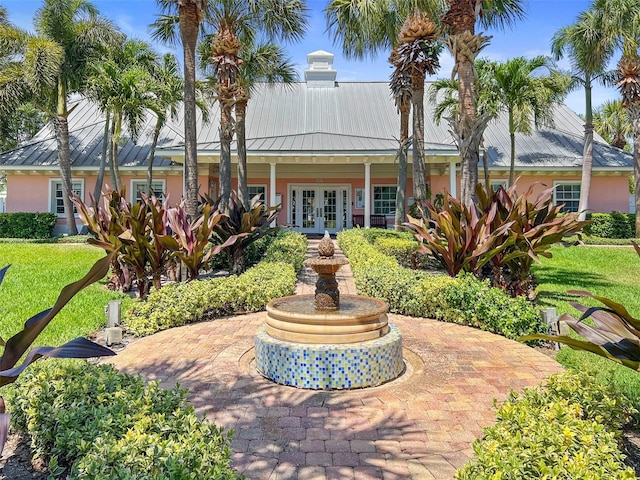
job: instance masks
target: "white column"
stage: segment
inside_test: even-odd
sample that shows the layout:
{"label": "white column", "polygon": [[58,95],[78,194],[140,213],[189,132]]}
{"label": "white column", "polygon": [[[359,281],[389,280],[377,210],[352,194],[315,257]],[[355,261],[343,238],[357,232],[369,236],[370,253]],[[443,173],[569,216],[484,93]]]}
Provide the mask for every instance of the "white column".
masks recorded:
{"label": "white column", "polygon": [[456,166],[456,161],[449,161],[449,192],[452,197],[455,198],[457,197],[457,189]]}
{"label": "white column", "polygon": [[[276,202],[276,163],[270,163],[270,175],[269,198],[269,206],[271,207],[275,206]],[[273,221],[270,227],[275,227],[277,222]]]}
{"label": "white column", "polygon": [[182,177],[183,175],[182,182],[182,200],[186,200],[186,189],[187,191],[186,184],[186,157],[183,157],[182,172]]}
{"label": "white column", "polygon": [[370,228],[371,202],[371,174],[370,170],[371,164],[369,163],[365,163],[365,173],[364,210],[364,228]]}

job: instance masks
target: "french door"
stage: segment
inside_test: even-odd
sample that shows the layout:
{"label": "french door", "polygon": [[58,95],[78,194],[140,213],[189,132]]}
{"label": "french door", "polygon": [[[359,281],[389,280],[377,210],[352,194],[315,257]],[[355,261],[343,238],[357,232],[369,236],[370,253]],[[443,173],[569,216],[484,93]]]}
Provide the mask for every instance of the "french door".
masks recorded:
{"label": "french door", "polygon": [[330,233],[335,233],[348,227],[346,219],[350,218],[349,185],[328,186],[292,185],[289,192],[289,220],[301,233],[320,234],[326,230]]}

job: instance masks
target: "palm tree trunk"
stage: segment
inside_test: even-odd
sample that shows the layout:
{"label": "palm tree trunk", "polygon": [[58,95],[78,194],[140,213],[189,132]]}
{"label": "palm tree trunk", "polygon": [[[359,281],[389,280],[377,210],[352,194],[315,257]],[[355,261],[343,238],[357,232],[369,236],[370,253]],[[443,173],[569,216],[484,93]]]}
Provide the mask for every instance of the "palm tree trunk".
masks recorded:
{"label": "palm tree trunk", "polygon": [[629,108],[628,113],[632,124],[634,145],[633,146],[634,168],[635,201],[635,236],[636,238],[640,237],[640,105],[633,108]]}
{"label": "palm tree trunk", "polygon": [[122,193],[122,189],[123,187],[120,173],[119,168],[118,149],[121,131],[122,116],[121,112],[116,112],[114,115],[114,132],[111,138],[112,142],[112,146],[111,163],[114,174],[114,181],[117,191]]}
{"label": "palm tree trunk", "polygon": [[184,64],[184,110],[185,132],[185,183],[186,191],[185,207],[188,218],[192,219],[196,217],[198,208],[198,182],[196,116],[196,48],[200,19],[200,13],[196,2],[180,2],[179,13],[179,26],[183,48]]}
{"label": "palm tree trunk", "polygon": [[585,116],[584,135],[583,162],[581,176],[581,186],[578,210],[579,214],[579,220],[584,220],[589,206],[588,201],[590,193],[590,186],[592,173],[593,157],[593,131],[592,92],[590,77],[587,75],[585,79]]}
{"label": "palm tree trunk", "polygon": [[427,201],[428,197],[424,156],[424,74],[415,70],[412,73],[412,93],[411,98],[413,113],[413,178],[414,198],[417,204],[421,206]]}
{"label": "palm tree trunk", "polygon": [[153,138],[152,143],[150,149],[148,162],[149,162],[147,174],[147,180],[146,191],[147,193],[151,192],[152,187],[153,175],[153,166],[156,148],[158,139],[162,124],[162,121],[160,117],[158,117],[154,130]]}
{"label": "palm tree trunk", "polygon": [[398,165],[397,188],[396,196],[395,223],[395,230],[400,231],[403,229],[402,224],[406,219],[406,196],[407,174],[407,157],[409,124],[410,106],[410,102],[403,102],[400,107],[400,136],[398,156]]}
{"label": "palm tree trunk", "polygon": [[[240,203],[244,206],[247,211],[250,207],[250,200],[248,190],[246,138],[246,115],[247,101],[243,98],[242,100],[238,100],[235,105],[236,119],[237,160],[238,188],[238,196]],[[263,199],[266,205],[267,200]]]}
{"label": "palm tree trunk", "polygon": [[108,157],[109,166],[112,188],[117,191],[119,191],[118,178],[116,174],[116,170],[114,164],[113,139],[115,131],[115,115],[111,120],[109,140],[109,148]]}
{"label": "palm tree trunk", "polygon": [[93,193],[93,199],[97,202],[99,202],[104,180],[107,163],[107,159],[109,148],[109,134],[110,112],[108,109],[106,113],[101,156],[99,169]]}
{"label": "palm tree trunk", "polygon": [[[233,97],[221,93],[219,96],[221,117],[220,124],[220,153],[219,172],[220,206],[225,213],[228,208],[231,191],[231,144],[233,137],[233,119],[232,115]],[[229,89],[223,88],[222,90],[228,92]]]}
{"label": "palm tree trunk", "polygon": [[63,196],[63,201],[68,232],[70,236],[79,234],[76,227],[73,206],[71,199],[73,193],[71,167],[68,124],[68,115],[66,97],[66,87],[61,76],[58,76],[58,83],[57,115],[54,121],[54,125],[58,150],[58,160],[61,176]]}
{"label": "palm tree trunk", "polygon": [[461,164],[465,166],[462,170],[461,183],[461,200],[468,205],[473,202],[475,187],[478,181],[479,147],[481,136],[474,138],[472,130],[476,121],[475,104],[474,77],[475,79],[473,61],[469,61],[465,55],[460,55],[458,62],[459,97],[460,99],[460,115],[458,129],[461,142],[460,145]]}
{"label": "palm tree trunk", "polygon": [[510,107],[508,113],[508,117],[510,140],[510,160],[509,181],[508,186],[510,187],[514,184],[515,178],[515,158],[516,152],[515,135],[514,112]]}

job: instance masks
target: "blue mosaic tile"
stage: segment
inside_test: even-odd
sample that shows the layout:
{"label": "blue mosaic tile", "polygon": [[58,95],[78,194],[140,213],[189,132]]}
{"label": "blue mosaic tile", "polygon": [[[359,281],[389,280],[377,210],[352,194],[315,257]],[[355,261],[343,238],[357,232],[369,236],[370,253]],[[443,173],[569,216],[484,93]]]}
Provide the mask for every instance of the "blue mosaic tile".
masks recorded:
{"label": "blue mosaic tile", "polygon": [[277,383],[312,389],[345,389],[375,386],[398,377],[404,369],[404,363],[402,357],[402,337],[400,329],[389,323],[389,333],[377,339],[353,344],[302,344],[274,339],[267,334],[264,325],[259,328],[255,336],[255,355],[257,368],[261,374]]}

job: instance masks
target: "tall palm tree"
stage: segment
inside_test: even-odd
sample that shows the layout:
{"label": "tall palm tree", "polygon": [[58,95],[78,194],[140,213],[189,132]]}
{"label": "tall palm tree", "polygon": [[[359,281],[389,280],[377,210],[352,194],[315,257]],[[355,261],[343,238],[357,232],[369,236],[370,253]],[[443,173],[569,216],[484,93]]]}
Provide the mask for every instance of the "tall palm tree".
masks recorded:
{"label": "tall palm tree", "polygon": [[414,198],[418,205],[423,205],[429,196],[426,180],[428,176],[424,159],[424,87],[426,74],[435,74],[439,66],[439,55],[443,47],[436,40],[440,34],[438,27],[431,21],[429,16],[423,12],[415,12],[410,15],[404,23],[399,33],[391,59],[395,68],[403,72],[409,72],[411,80],[411,103],[413,114],[413,174]]}
{"label": "tall palm tree", "polygon": [[61,175],[65,215],[69,234],[77,234],[71,198],[72,193],[72,183],[68,125],[68,95],[83,90],[88,65],[100,56],[117,39],[117,33],[111,22],[99,16],[95,7],[88,0],[44,0],[43,5],[36,12],[34,19],[36,34],[11,37],[12,45],[17,46],[16,55],[9,64],[3,66],[3,77],[0,83],[0,103],[7,107],[28,98],[49,118],[53,119],[57,143],[58,161]]}
{"label": "tall palm tree", "polygon": [[[488,62],[480,68],[488,71],[489,87],[494,97],[498,102],[502,110],[507,112],[510,141],[510,159],[509,186],[513,185],[515,178],[515,166],[516,148],[515,133],[519,132],[530,135],[532,123],[537,126],[542,123],[553,124],[553,108],[563,100],[570,82],[570,77],[562,74],[554,68],[549,57],[543,56],[537,56],[531,59],[518,57],[502,62]],[[543,76],[540,70],[545,70],[549,73]]]}
{"label": "tall palm tree", "polygon": [[149,104],[149,108],[155,113],[156,117],[151,147],[149,152],[146,191],[151,193],[153,177],[153,166],[156,148],[161,129],[165,125],[168,118],[176,119],[178,113],[179,105],[183,102],[184,96],[184,81],[182,77],[179,73],[179,68],[177,59],[173,54],[165,53],[161,59],[152,66],[151,77],[152,75],[152,97]]}
{"label": "tall palm tree", "polygon": [[474,85],[474,63],[478,54],[489,42],[490,38],[476,33],[476,22],[486,28],[492,27],[503,28],[513,25],[516,21],[524,17],[523,0],[448,0],[448,9],[441,19],[446,27],[445,42],[455,61],[453,73],[458,78],[459,92],[458,98],[460,106],[458,116],[453,123],[453,133],[460,151],[461,163],[461,198],[466,203],[471,203],[478,178],[479,146],[489,118],[476,114],[476,93]]}
{"label": "tall palm tree", "polygon": [[[442,12],[440,1],[420,0],[408,2],[381,0],[374,0],[367,2],[352,2],[341,0],[332,0],[325,10],[328,27],[334,38],[334,42],[341,44],[344,55],[348,58],[361,59],[387,49],[392,51],[391,61],[396,69],[407,68],[406,73],[411,75],[413,118],[413,174],[414,196],[418,204],[424,202],[428,196],[424,158],[424,133],[423,116],[424,78],[426,73],[434,73],[438,66],[437,56],[440,50],[436,42],[440,34],[435,22]],[[404,146],[401,140],[400,149]],[[398,151],[401,159],[402,152]],[[397,207],[399,202],[396,197]]]}
{"label": "tall palm tree", "polygon": [[157,96],[150,91],[157,85],[152,76],[152,71],[158,60],[157,55],[148,43],[138,40],[126,40],[111,52],[110,58],[104,61],[96,63],[92,68],[92,74],[87,81],[87,95],[97,101],[107,117],[106,124],[111,119],[111,129],[109,153],[109,164],[111,169],[113,186],[119,192],[123,187],[119,168],[118,153],[123,125],[126,121],[128,131],[135,142],[142,122],[146,116],[146,109],[153,106]]}
{"label": "tall palm tree", "polygon": [[593,112],[593,126],[596,132],[614,147],[622,149],[626,148],[628,144],[627,138],[632,134],[631,126],[627,110],[623,106],[621,100],[610,100],[598,107]]}
{"label": "tall palm tree", "polygon": [[241,65],[238,80],[238,88],[236,93],[235,118],[238,162],[237,166],[238,182],[238,197],[240,202],[248,210],[250,206],[250,201],[247,182],[246,115],[247,105],[258,82],[264,82],[269,86],[280,84],[290,85],[298,79],[298,75],[293,64],[281,47],[271,43],[267,43],[258,46],[254,49],[248,48],[242,50],[243,61]]}
{"label": "tall palm tree", "polygon": [[595,11],[586,11],[579,14],[575,23],[569,26],[564,27],[554,34],[551,45],[552,52],[557,60],[566,55],[570,58],[572,69],[571,73],[574,84],[583,86],[585,94],[585,116],[583,158],[580,195],[578,211],[580,216],[580,220],[584,220],[588,209],[593,158],[593,128],[592,87],[595,82],[606,84],[611,82],[611,75],[607,70],[607,63],[614,53],[614,43],[606,36],[602,26],[601,18]]}
{"label": "tall palm tree", "polygon": [[[223,208],[228,205],[231,193],[231,143],[234,131],[233,110],[239,97],[243,102],[246,95],[241,82],[244,60],[243,45],[252,45],[256,35],[262,35],[270,40],[275,39],[290,41],[296,41],[302,38],[306,29],[307,21],[305,3],[299,0],[259,0],[255,1],[237,0],[223,0],[212,7],[208,19],[215,33],[211,47],[211,59],[215,80],[214,86],[220,107],[220,143],[219,194]],[[249,66],[243,70],[248,72]]]}
{"label": "tall palm tree", "polygon": [[[398,112],[400,116],[400,135],[398,140],[399,144],[397,156],[398,166],[396,198],[394,219],[395,229],[399,231],[403,230],[402,224],[406,219],[406,187],[408,174],[407,169],[407,158],[410,141],[409,134],[409,122],[411,106],[411,73],[410,69],[403,69],[395,67],[390,79],[390,89]],[[393,60],[398,55],[394,48],[388,61],[393,64]]]}
{"label": "tall palm tree", "polygon": [[43,6],[36,11],[34,22],[37,34],[44,38],[55,43],[65,52],[58,71],[55,96],[56,102],[54,125],[58,150],[58,161],[61,175],[64,206],[69,235],[77,234],[71,198],[73,192],[71,170],[68,124],[69,111],[67,101],[69,94],[82,90],[87,73],[87,68],[91,61],[99,57],[117,38],[116,30],[110,21],[100,16],[93,4],[86,0],[44,0]]}
{"label": "tall palm tree", "polygon": [[185,155],[184,163],[185,175],[185,207],[188,217],[195,218],[198,208],[198,175],[197,152],[196,111],[196,49],[200,28],[208,6],[208,0],[156,0],[162,12],[157,21],[152,24],[152,38],[160,40],[171,44],[176,42],[176,34],[175,27],[178,26],[183,52],[184,78],[184,101]]}
{"label": "tall palm tree", "polygon": [[622,56],[618,62],[616,84],[622,96],[622,105],[627,111],[632,131],[633,143],[636,225],[636,232],[640,232],[640,57],[638,53],[640,34],[640,22],[638,22],[638,13],[640,9],[640,0],[594,0],[592,8],[601,19],[602,30],[607,38],[622,50]]}

